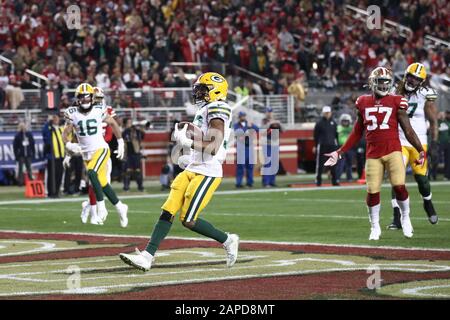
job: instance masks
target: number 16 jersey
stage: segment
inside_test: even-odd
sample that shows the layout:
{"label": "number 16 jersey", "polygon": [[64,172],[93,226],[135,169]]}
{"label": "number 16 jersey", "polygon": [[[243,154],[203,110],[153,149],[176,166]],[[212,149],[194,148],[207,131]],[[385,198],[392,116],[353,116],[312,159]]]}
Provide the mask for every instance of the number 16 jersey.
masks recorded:
{"label": "number 16 jersey", "polygon": [[408,105],[407,101],[403,96],[397,95],[390,95],[377,99],[372,95],[363,95],[358,98],[356,102],[356,106],[363,119],[363,126],[365,130],[366,142],[366,157],[374,159],[382,157],[395,151],[401,151],[401,147],[398,128],[399,126],[397,113],[399,109],[407,110]]}
{"label": "number 16 jersey", "polygon": [[82,150],[82,154],[83,160],[90,160],[95,152],[96,151],[101,148],[108,148],[108,144],[104,141],[102,123],[107,115],[105,106],[99,104],[94,106],[89,112],[85,113],[80,112],[79,108],[74,106],[66,109],[64,116],[67,122],[73,124],[78,142]]}

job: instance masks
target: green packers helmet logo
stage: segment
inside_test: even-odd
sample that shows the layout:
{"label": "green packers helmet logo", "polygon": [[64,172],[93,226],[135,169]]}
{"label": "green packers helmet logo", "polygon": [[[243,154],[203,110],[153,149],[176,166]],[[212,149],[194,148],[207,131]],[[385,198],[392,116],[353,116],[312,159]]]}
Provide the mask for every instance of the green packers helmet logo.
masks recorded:
{"label": "green packers helmet logo", "polygon": [[212,75],[211,78],[211,80],[219,83],[223,82],[224,80],[223,78],[217,75]]}

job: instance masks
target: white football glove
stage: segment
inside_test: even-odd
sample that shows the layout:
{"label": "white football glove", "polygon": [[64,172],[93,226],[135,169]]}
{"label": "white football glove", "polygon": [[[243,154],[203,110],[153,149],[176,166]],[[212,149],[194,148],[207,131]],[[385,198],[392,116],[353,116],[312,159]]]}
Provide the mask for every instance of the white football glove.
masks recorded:
{"label": "white football glove", "polygon": [[119,160],[122,160],[124,157],[125,150],[124,149],[124,142],[123,138],[121,138],[117,140],[118,144],[118,147],[116,151],[114,151],[114,152]]}
{"label": "white football glove", "polygon": [[185,169],[189,164],[191,159],[191,155],[189,154],[185,155],[181,155],[178,159],[178,165],[183,169]]}
{"label": "white football glove", "polygon": [[325,154],[325,156],[329,156],[330,158],[326,161],[324,165],[327,166],[332,166],[336,165],[336,164],[340,158],[341,158],[339,153],[337,152],[339,151],[333,151],[333,152]]}
{"label": "white football glove", "polygon": [[67,142],[66,145],[66,149],[72,153],[73,154],[81,154],[82,150],[81,146],[77,143]]}
{"label": "white football glove", "polygon": [[63,161],[63,167],[67,169],[70,168],[70,164],[71,158],[70,156],[66,155]]}
{"label": "white football glove", "polygon": [[184,125],[183,128],[179,129],[178,124],[179,123],[175,124],[174,137],[176,141],[184,147],[188,147],[191,148],[192,146],[193,140],[188,138],[186,135],[187,129],[188,129],[188,125]]}

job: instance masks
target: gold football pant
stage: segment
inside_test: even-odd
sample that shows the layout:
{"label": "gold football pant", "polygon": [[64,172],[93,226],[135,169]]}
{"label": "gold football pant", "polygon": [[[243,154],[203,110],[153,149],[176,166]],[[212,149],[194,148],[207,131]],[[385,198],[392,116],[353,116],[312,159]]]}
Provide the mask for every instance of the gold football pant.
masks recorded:
{"label": "gold football pant", "polygon": [[171,190],[168,198],[161,208],[175,216],[181,208],[180,220],[186,222],[195,221],[200,213],[206,206],[212,198],[214,192],[220,184],[222,178],[210,177],[188,171],[185,170],[179,174],[171,184]]}
{"label": "gold football pant", "polygon": [[109,148],[99,148],[94,154],[90,160],[85,161],[85,163],[87,170],[94,170],[97,174],[101,187],[105,187],[108,183],[108,162],[110,158],[110,152]]}
{"label": "gold football pant", "polygon": [[[413,147],[406,146],[402,146],[402,153],[405,166],[409,163],[413,172],[414,176],[415,175],[427,176],[428,160],[426,159],[423,165],[424,166],[418,165],[416,164],[416,160],[420,159],[419,158],[419,152]],[[427,151],[427,145],[422,145],[423,148],[426,153]]]}
{"label": "gold football pant", "polygon": [[380,158],[374,159],[367,159],[366,164],[366,174],[367,192],[371,194],[380,192],[385,170],[386,169],[392,186],[399,186],[405,184],[405,179],[406,173],[405,166],[403,160],[402,154],[399,150],[391,153]]}

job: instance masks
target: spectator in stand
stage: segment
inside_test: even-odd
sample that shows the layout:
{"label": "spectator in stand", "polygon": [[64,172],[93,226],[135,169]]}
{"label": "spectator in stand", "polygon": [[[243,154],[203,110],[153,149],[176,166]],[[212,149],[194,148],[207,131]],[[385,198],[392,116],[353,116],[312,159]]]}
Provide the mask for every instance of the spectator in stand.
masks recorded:
{"label": "spectator in stand", "polygon": [[27,72],[23,72],[21,79],[20,84],[21,89],[36,89],[36,87],[32,84],[30,76]]}
{"label": "spectator in stand", "polygon": [[95,77],[97,87],[99,87],[105,90],[109,89],[111,85],[111,82],[109,76],[109,65],[105,63],[100,67],[100,71]]}
{"label": "spectator in stand", "polygon": [[[95,79],[97,75],[89,66],[90,61],[96,61],[101,66],[106,63],[109,67],[108,74],[113,90],[124,89],[119,80],[122,76],[122,68],[132,67],[137,74],[158,72],[163,80],[162,70],[172,61],[220,63],[225,62],[243,67],[276,81],[278,85],[266,91],[285,92],[300,69],[306,71],[305,80],[319,87],[335,87],[350,81],[350,88],[359,88],[365,80],[368,69],[381,65],[393,66],[401,53],[409,64],[415,61],[423,61],[437,77],[443,73],[450,62],[449,50],[441,46],[424,50],[424,36],[429,34],[444,40],[450,38],[448,23],[449,3],[445,1],[396,2],[388,1],[379,4],[383,11],[383,16],[412,28],[414,41],[408,41],[395,30],[390,33],[367,29],[365,22],[343,14],[344,4],[339,1],[307,2],[296,0],[284,1],[213,1],[200,3],[189,1],[142,1],[125,5],[120,2],[91,2],[81,4],[83,29],[77,30],[67,30],[64,18],[67,5],[63,0],[42,0],[39,4],[23,1],[11,7],[10,1],[1,1],[0,10],[4,13],[0,21],[0,52],[12,59],[19,74],[27,68],[40,72],[48,65],[56,66],[55,75],[64,70],[68,77],[67,88],[74,88],[82,81]],[[354,4],[365,9],[371,2],[364,0]],[[119,67],[120,77],[113,71]],[[402,64],[396,64],[395,69],[400,68]]]}
{"label": "spectator in stand", "polygon": [[4,109],[6,101],[6,88],[9,82],[9,79],[7,75],[6,77],[6,73],[3,67],[0,64],[0,109]]}
{"label": "spectator in stand", "polygon": [[295,112],[295,120],[299,122],[302,118],[302,106],[305,100],[306,94],[307,92],[304,87],[303,82],[304,76],[304,72],[300,73],[297,79],[293,82],[291,84],[287,89],[288,93],[294,96],[295,102],[294,108]]}
{"label": "spectator in stand", "polygon": [[139,76],[136,74],[132,68],[128,68],[124,74],[123,77],[123,81],[125,84],[127,88],[132,89],[139,88],[140,80]]}
{"label": "spectator in stand", "polygon": [[25,123],[21,122],[18,127],[18,131],[14,138],[13,145],[15,158],[17,162],[18,169],[17,176],[17,181],[19,186],[23,186],[24,182],[23,167],[25,166],[27,174],[29,180],[33,180],[32,169],[32,161],[34,157],[35,153],[35,144],[33,136],[31,132],[27,130]]}

